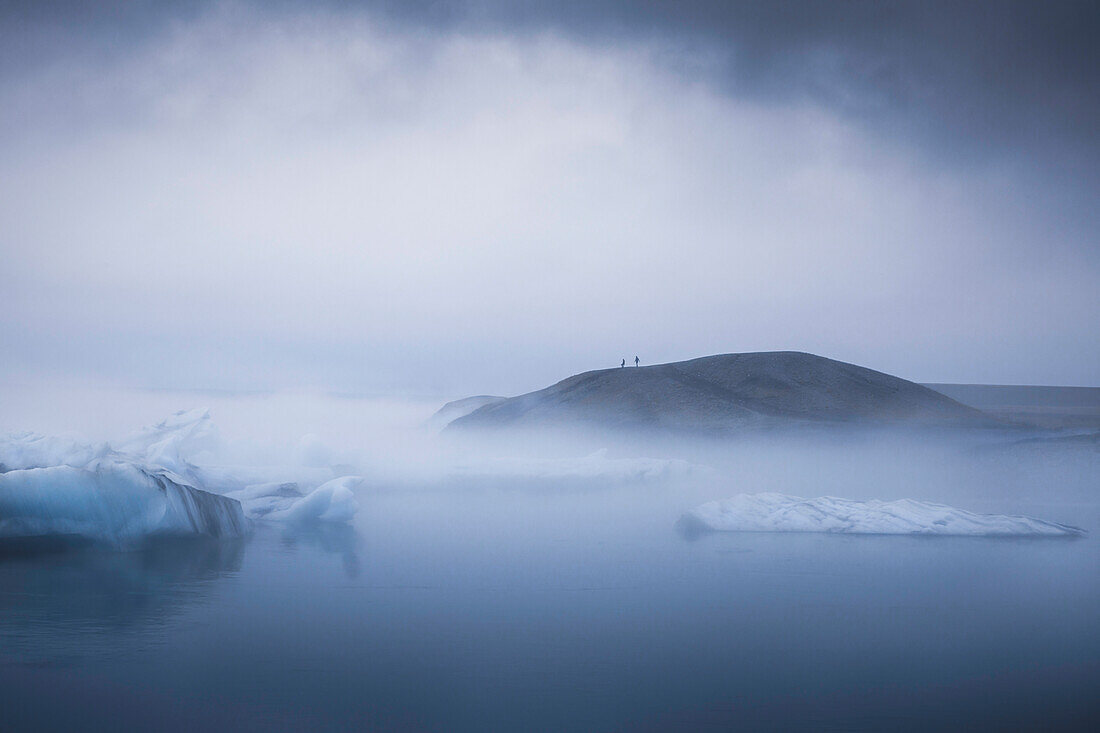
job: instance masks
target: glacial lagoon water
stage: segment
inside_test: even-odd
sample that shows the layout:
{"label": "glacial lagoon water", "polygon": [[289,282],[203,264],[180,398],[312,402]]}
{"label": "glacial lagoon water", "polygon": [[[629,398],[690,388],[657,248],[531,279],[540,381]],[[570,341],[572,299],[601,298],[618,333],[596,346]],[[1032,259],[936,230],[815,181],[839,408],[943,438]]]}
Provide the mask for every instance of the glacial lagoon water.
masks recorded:
{"label": "glacial lagoon water", "polygon": [[[675,517],[711,494],[665,486],[627,484],[596,491],[479,487],[361,488],[360,513],[352,526],[258,527],[251,539],[225,542],[165,542],[125,553],[91,550],[7,552],[0,565],[0,730],[243,730],[524,731],[1090,729],[1100,720],[1100,553],[1100,502],[1079,503],[1071,518],[1093,532],[1080,539],[1010,539],[743,533],[689,534],[676,530]],[[1032,512],[1065,519],[1065,504],[1039,505]]]}

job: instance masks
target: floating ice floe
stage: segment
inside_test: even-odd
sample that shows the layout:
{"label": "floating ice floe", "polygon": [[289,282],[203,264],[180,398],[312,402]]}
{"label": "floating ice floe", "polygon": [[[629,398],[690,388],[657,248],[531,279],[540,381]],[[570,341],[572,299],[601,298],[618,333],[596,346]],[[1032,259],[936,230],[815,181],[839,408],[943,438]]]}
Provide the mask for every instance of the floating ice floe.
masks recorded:
{"label": "floating ice floe", "polygon": [[740,494],[730,499],[703,504],[684,516],[683,520],[688,526],[705,530],[742,532],[818,532],[864,534],[969,536],[1077,536],[1086,533],[1080,528],[1024,516],[977,514],[940,504],[907,499],[892,501],[858,501],[832,497],[808,499],[775,493]]}
{"label": "floating ice floe", "polygon": [[70,439],[23,433],[0,439],[0,538],[74,536],[122,546],[152,535],[198,535],[216,537],[239,537],[249,532],[249,517],[291,522],[313,521],[347,522],[358,509],[352,489],[360,481],[356,476],[332,480],[303,491],[297,483],[251,486],[228,497],[222,493],[243,485],[220,468],[203,468],[192,462],[195,456],[215,447],[218,439],[205,409],[181,412],[118,443],[117,448],[105,443],[90,446]]}

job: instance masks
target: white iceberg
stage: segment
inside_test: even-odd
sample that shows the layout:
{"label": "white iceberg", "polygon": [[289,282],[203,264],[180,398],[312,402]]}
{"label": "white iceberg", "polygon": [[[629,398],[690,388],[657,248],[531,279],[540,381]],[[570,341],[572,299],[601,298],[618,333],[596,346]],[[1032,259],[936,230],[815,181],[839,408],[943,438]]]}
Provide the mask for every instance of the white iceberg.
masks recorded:
{"label": "white iceberg", "polygon": [[1024,516],[977,514],[940,504],[907,499],[892,501],[858,501],[833,497],[804,498],[774,493],[736,495],[729,499],[705,503],[684,516],[686,526],[707,530],[741,532],[816,532],[865,534],[967,536],[1009,536],[1030,537],[1077,536],[1085,533],[1080,528]]}

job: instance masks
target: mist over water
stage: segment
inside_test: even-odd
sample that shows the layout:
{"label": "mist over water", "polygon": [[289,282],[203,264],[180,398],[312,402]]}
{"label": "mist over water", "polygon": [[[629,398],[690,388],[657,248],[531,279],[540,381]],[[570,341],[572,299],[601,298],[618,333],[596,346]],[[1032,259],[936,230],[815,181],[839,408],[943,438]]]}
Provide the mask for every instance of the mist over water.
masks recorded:
{"label": "mist over water", "polygon": [[[351,525],[281,526],[260,522],[249,539],[230,543],[160,542],[123,554],[96,548],[6,555],[0,565],[0,706],[9,727],[78,725],[85,729],[235,727],[246,730],[487,730],[657,730],[807,727],[850,730],[1086,726],[1095,721],[1100,639],[1094,612],[1100,605],[1100,500],[1095,489],[1100,457],[1094,450],[1016,444],[1030,432],[1014,430],[965,433],[793,432],[717,441],[582,434],[502,437],[439,434],[428,422],[441,400],[287,394],[190,394],[76,389],[65,396],[66,411],[37,410],[35,394],[7,395],[4,421],[54,432],[66,425],[89,440],[124,435],[171,409],[208,405],[221,439],[202,463],[289,477],[352,471],[365,477],[356,494],[361,510]],[[676,526],[681,515],[704,502],[761,491],[858,499],[922,498],[977,512],[1023,514],[1082,527],[1090,533],[1079,539],[907,537],[774,533],[685,533]]]}

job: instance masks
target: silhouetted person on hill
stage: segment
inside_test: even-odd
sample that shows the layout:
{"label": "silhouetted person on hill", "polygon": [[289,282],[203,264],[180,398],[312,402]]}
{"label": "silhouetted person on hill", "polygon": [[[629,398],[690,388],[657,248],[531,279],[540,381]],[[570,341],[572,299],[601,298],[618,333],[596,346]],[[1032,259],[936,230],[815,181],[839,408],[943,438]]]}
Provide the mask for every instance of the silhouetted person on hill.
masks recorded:
{"label": "silhouetted person on hill", "polygon": [[635,366],[638,367],[640,362],[639,358],[636,354],[635,361]]}
{"label": "silhouetted person on hill", "polygon": [[625,358],[623,358],[621,364],[621,368],[625,368]]}

